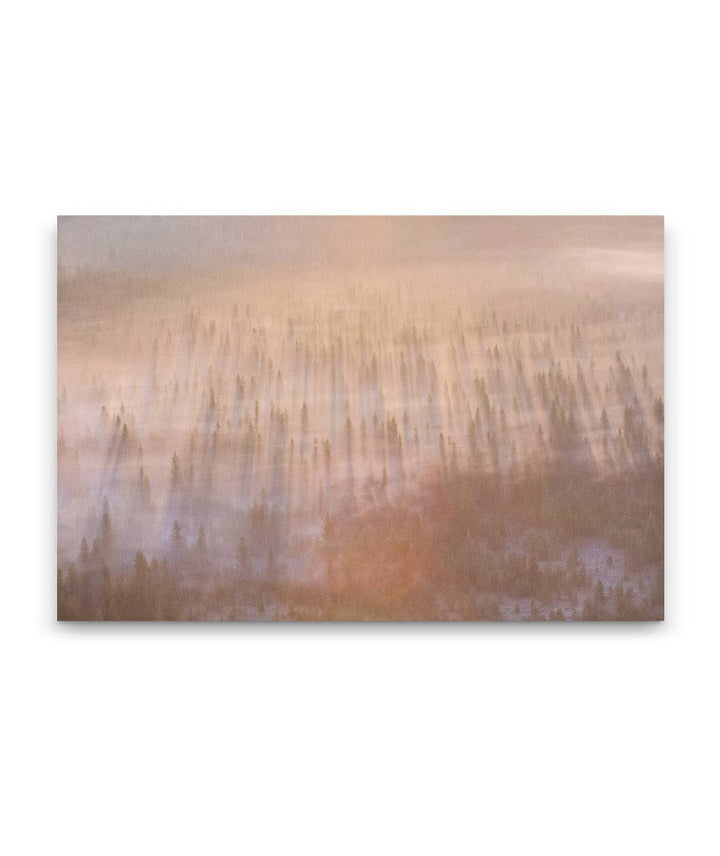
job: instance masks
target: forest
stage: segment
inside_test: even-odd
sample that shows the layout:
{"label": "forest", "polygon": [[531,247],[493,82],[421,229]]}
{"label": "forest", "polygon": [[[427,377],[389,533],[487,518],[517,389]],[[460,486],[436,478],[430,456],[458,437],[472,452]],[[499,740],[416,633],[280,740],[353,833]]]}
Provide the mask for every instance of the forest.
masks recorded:
{"label": "forest", "polygon": [[[194,240],[191,254],[172,230],[152,238],[163,250],[158,260],[132,255],[137,236],[107,226],[116,250],[108,260],[77,263],[91,227],[85,222],[60,222],[58,290],[58,619],[67,620],[654,620],[663,618],[664,532],[664,451],[662,224],[654,219],[628,218],[621,230],[603,218],[564,218],[562,223],[500,224],[493,218],[356,218],[313,218],[301,227],[267,218],[191,218],[181,234]],[[218,265],[212,261],[224,245],[233,247]],[[389,236],[386,220],[426,221],[394,225]]]}

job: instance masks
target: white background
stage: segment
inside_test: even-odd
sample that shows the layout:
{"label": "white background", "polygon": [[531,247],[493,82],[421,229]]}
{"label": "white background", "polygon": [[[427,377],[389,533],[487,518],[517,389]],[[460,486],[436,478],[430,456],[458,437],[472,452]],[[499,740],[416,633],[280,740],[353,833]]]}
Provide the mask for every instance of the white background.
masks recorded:
{"label": "white background", "polygon": [[[0,52],[2,313],[2,648],[0,848],[5,854],[428,853],[717,853],[718,687],[718,303],[718,57],[712,4],[695,2],[391,3],[65,2],[14,4],[4,10]],[[666,215],[667,477],[666,622],[642,626],[72,626],[55,624],[55,216],[59,213],[642,213]]]}

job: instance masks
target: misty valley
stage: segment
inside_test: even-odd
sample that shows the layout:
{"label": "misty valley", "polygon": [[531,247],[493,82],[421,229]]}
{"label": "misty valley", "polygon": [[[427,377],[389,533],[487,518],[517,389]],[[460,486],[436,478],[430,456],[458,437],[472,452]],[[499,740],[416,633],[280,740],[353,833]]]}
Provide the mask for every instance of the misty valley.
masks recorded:
{"label": "misty valley", "polygon": [[378,266],[368,277],[340,265],[264,267],[230,277],[108,277],[93,269],[61,270],[58,299],[58,616],[70,620],[567,620],[660,619],[663,614],[663,285],[616,271],[579,276],[571,264],[543,271],[497,260],[491,264]]}

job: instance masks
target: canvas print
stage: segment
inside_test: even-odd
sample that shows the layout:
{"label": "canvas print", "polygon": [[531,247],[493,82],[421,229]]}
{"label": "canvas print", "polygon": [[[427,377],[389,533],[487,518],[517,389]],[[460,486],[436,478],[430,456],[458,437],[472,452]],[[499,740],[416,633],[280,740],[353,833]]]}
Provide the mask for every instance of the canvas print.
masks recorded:
{"label": "canvas print", "polygon": [[662,619],[664,607],[664,392],[663,219],[659,217],[134,217],[59,217],[58,223],[57,528],[57,606],[59,620],[120,621],[230,620],[235,621],[598,621]]}

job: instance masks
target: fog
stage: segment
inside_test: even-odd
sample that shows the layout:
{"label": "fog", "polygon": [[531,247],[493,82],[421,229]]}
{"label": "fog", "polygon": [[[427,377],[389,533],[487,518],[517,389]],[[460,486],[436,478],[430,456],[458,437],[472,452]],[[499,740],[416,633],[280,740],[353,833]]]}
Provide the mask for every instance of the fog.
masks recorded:
{"label": "fog", "polygon": [[59,218],[58,235],[58,556],[60,617],[87,619],[287,619],[657,618],[662,617],[663,531],[663,235],[661,218],[101,218]]}

